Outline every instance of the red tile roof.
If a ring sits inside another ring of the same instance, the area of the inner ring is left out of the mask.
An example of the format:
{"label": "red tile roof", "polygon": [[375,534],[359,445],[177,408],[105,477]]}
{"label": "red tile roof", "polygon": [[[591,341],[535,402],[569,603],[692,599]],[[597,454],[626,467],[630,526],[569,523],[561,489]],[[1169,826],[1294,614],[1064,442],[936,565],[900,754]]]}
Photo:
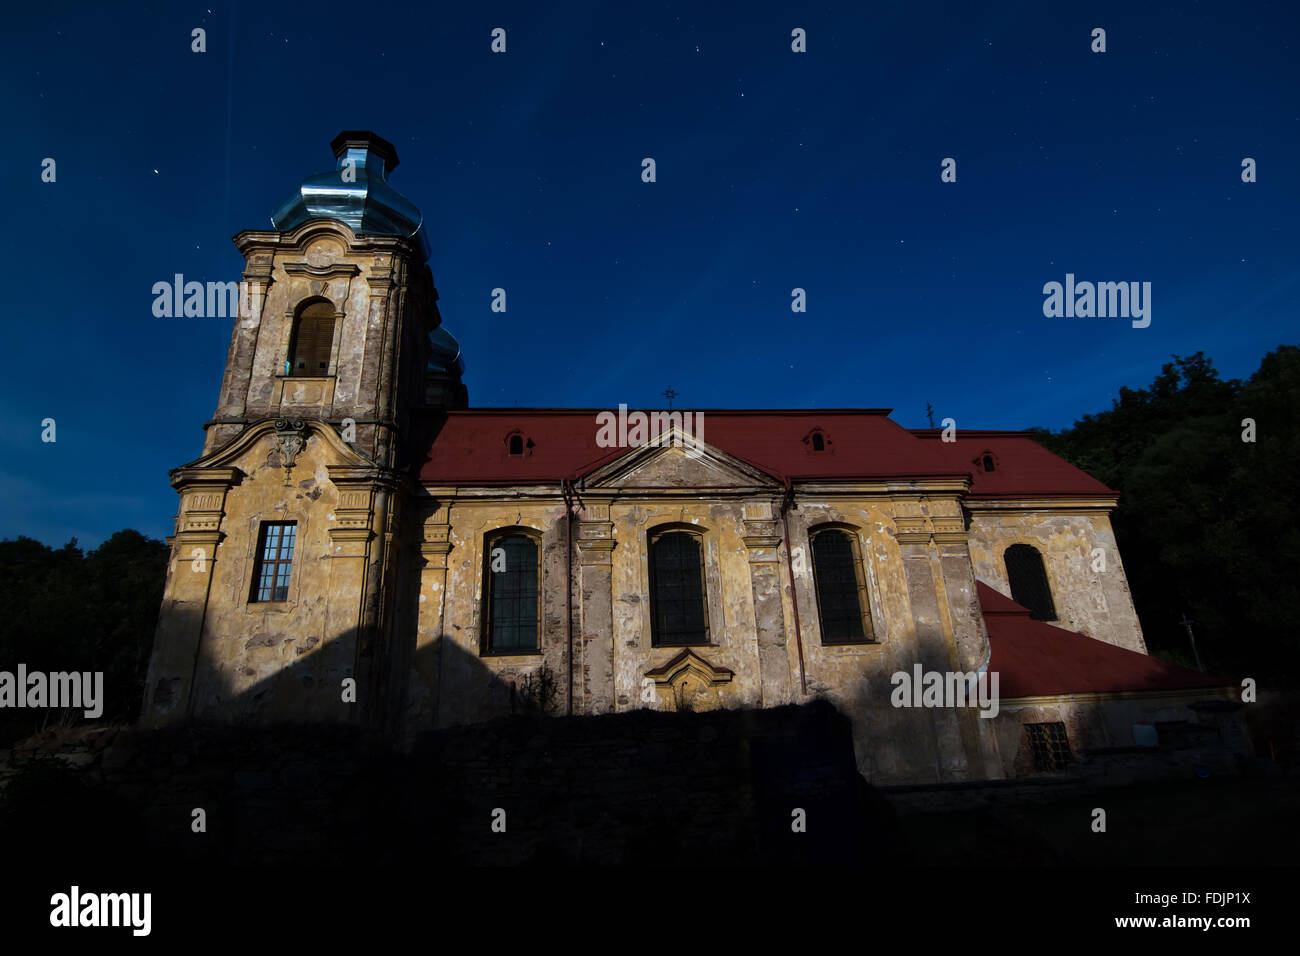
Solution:
{"label": "red tile roof", "polygon": [[989,670],[999,672],[999,699],[1065,694],[1134,691],[1192,690],[1236,686],[1235,681],[1186,669],[1030,618],[1029,611],[981,581],[976,584],[989,636],[991,651]]}
{"label": "red tile roof", "polygon": [[[703,410],[703,441],[781,480],[894,479],[944,477],[973,479],[972,497],[1113,495],[1106,487],[1018,432],[958,432],[958,442],[942,442],[937,431],[907,430],[888,418],[889,409],[772,410],[722,410]],[[597,446],[599,409],[473,409],[448,412],[421,468],[420,479],[429,484],[503,484],[556,482],[563,478],[579,478],[628,450]],[[528,455],[513,458],[507,454],[507,437],[516,430],[532,443]],[[987,451],[996,456],[997,471],[986,474],[974,464]],[[806,439],[818,428],[827,441],[826,452],[814,453]]]}

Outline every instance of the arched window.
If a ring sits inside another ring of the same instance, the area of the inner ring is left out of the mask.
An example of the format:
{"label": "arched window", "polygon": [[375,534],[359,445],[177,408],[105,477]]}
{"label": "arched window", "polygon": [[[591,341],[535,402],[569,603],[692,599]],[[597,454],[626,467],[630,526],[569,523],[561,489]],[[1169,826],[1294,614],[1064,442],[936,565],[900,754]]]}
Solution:
{"label": "arched window", "polygon": [[819,432],[814,432],[812,436],[812,449],[816,452],[820,452],[825,450],[825,440],[823,434]]}
{"label": "arched window", "polygon": [[485,621],[483,647],[484,653],[534,653],[540,649],[539,550],[537,541],[531,536],[518,531],[505,531],[486,538],[484,586]]}
{"label": "arched window", "polygon": [[982,459],[982,464],[983,470],[987,473],[995,472],[995,463],[992,455],[985,454]]}
{"label": "arched window", "polygon": [[289,376],[324,377],[328,375],[334,335],[335,313],[333,305],[327,301],[315,300],[305,305],[296,316],[290,354]]}
{"label": "arched window", "polygon": [[676,646],[708,644],[708,624],[703,559],[702,536],[692,532],[673,530],[649,535],[650,600],[652,643],[656,646]]}
{"label": "arched window", "polygon": [[859,554],[855,536],[847,531],[832,528],[813,532],[811,538],[814,578],[823,644],[865,643],[873,639],[866,590],[865,571]]}
{"label": "arched window", "polygon": [[1013,544],[1005,550],[1004,559],[1013,601],[1030,610],[1033,620],[1053,621],[1057,617],[1042,556],[1036,548],[1026,544]]}
{"label": "arched window", "polygon": [[509,454],[512,456],[522,456],[524,453],[524,441],[522,435],[516,434],[509,437]]}

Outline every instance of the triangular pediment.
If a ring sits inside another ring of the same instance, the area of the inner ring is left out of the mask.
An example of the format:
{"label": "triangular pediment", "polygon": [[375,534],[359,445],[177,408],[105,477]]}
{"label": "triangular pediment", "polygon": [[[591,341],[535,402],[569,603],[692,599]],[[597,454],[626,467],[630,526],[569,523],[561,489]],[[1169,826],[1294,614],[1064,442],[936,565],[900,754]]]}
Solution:
{"label": "triangular pediment", "polygon": [[704,442],[683,434],[675,429],[672,433],[656,443],[630,449],[623,455],[603,465],[584,478],[583,488],[613,488],[625,490],[688,490],[697,488],[722,489],[767,488],[782,485],[776,478]]}

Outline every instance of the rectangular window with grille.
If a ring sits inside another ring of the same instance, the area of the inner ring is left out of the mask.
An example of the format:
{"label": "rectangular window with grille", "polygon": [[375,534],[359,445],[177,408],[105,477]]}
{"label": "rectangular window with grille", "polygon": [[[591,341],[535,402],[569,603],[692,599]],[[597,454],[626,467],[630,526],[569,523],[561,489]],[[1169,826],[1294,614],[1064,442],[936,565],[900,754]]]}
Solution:
{"label": "rectangular window with grille", "polygon": [[854,537],[843,530],[828,529],[815,532],[811,538],[814,578],[822,643],[827,645],[836,644],[866,643],[873,639],[870,616],[867,607],[865,575]]}
{"label": "rectangular window with grille", "polygon": [[539,550],[537,541],[525,534],[515,533],[488,538],[485,559],[485,598],[486,624],[483,651],[491,654],[532,653],[540,649],[539,584]]}
{"label": "rectangular window with grille", "polygon": [[1048,773],[1064,771],[1070,762],[1071,754],[1065,724],[1061,722],[1025,724],[1025,729],[1034,766],[1036,772]]}
{"label": "rectangular window with grille", "polygon": [[288,600],[289,579],[296,537],[296,522],[264,522],[260,530],[253,581],[251,602],[275,602]]}

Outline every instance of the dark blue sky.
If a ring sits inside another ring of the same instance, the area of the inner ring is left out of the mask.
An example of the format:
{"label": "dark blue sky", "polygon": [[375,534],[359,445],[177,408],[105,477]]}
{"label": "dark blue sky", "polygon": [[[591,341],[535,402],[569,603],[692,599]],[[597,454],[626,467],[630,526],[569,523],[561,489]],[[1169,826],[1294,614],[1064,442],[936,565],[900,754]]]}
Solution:
{"label": "dark blue sky", "polygon": [[[672,385],[678,407],[893,407],[896,422],[924,427],[926,401],[965,428],[1061,427],[1108,406],[1120,385],[1146,386],[1170,355],[1205,350],[1226,377],[1248,376],[1268,350],[1297,340],[1300,59],[1297,3],[841,4],[838,9],[777,4],[363,4],[359,3],[22,4],[7,11],[0,68],[6,94],[4,259],[10,263],[0,430],[0,534],[92,546],[122,527],[169,535],[177,502],[166,472],[196,457],[217,398],[231,320],[153,317],[151,286],[178,273],[200,281],[238,279],[243,263],[229,238],[243,228],[269,228],[269,215],[304,176],[333,167],[328,141],[342,129],[371,128],[396,144],[402,162],[389,181],[425,212],[445,324],[463,343],[473,406],[657,406]],[[1044,318],[1042,286],[1070,272],[1082,280],[1152,282],[1152,325],[1136,330],[1123,318]],[[808,313],[791,313],[791,288],[807,289]],[[490,312],[491,289],[507,289],[508,313]],[[508,53],[490,53],[490,32],[507,29]],[[1090,53],[1092,28],[1107,29],[1107,53]],[[940,183],[942,158],[957,159],[957,183]],[[807,30],[808,53],[790,52],[792,28]],[[192,28],[207,29],[207,53],[190,52]],[[44,417],[57,419],[57,444],[39,440]],[[1240,162],[1256,158],[1259,182],[1243,184]],[[57,182],[41,183],[42,158],[57,160]],[[641,182],[642,158],[656,159],[658,182]]]}

